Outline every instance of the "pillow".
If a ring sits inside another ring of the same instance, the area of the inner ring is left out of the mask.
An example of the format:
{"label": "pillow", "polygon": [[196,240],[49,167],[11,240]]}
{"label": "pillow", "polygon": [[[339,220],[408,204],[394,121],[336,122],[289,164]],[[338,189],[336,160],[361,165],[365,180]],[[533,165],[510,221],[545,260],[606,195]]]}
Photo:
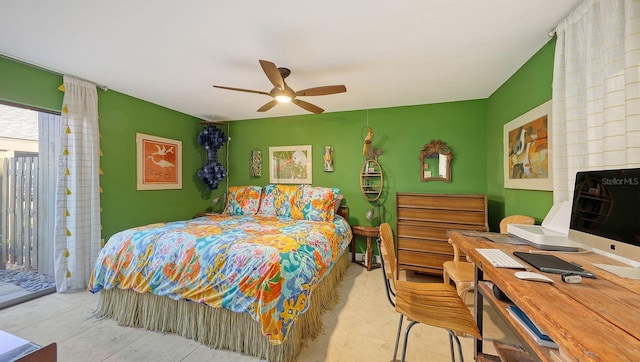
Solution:
{"label": "pillow", "polygon": [[296,193],[302,186],[295,185],[269,184],[264,187],[263,195],[258,215],[265,216],[276,216],[291,217],[292,204],[294,200]]}
{"label": "pillow", "polygon": [[260,204],[260,199],[262,188],[258,186],[231,186],[228,190],[227,200],[224,213],[228,215],[236,215],[236,216],[248,214],[256,214],[257,211]]}
{"label": "pillow", "polygon": [[335,188],[314,187],[306,185],[299,189],[293,204],[292,213],[292,218],[303,220],[331,222],[334,218],[335,214],[335,201],[340,189]]}

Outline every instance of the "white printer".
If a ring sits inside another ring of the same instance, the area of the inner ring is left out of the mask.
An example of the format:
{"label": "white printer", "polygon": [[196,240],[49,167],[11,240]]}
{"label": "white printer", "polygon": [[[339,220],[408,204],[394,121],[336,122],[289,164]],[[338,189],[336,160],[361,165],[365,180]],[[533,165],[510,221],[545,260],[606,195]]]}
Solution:
{"label": "white printer", "polygon": [[545,250],[566,251],[577,251],[584,246],[576,242],[572,241],[568,238],[569,224],[571,213],[571,202],[567,201],[555,203],[546,216],[541,225],[529,225],[511,224],[507,225],[507,229],[508,233],[514,235],[527,241],[528,244],[539,249]]}

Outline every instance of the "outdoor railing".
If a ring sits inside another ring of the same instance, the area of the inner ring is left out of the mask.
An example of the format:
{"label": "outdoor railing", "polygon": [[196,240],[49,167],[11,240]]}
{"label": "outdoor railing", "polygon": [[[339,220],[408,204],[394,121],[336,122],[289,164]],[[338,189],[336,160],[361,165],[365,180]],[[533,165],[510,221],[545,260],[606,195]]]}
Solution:
{"label": "outdoor railing", "polygon": [[0,270],[10,264],[20,266],[30,269],[37,269],[38,243],[37,227],[38,189],[38,157],[19,157],[15,158],[0,158]]}

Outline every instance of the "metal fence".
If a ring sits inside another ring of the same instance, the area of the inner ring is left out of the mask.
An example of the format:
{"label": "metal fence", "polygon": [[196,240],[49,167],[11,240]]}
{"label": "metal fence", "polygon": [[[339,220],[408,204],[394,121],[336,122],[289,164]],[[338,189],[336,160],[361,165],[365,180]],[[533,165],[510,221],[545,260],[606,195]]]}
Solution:
{"label": "metal fence", "polygon": [[37,269],[38,261],[38,215],[37,211],[38,205],[38,157],[17,157],[13,158],[0,158],[0,269],[5,268],[8,263],[30,269]]}

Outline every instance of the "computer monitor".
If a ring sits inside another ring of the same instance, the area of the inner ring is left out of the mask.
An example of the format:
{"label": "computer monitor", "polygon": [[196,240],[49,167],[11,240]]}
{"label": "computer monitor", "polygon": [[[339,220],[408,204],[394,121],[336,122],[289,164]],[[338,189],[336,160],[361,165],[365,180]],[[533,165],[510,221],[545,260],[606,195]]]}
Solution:
{"label": "computer monitor", "polygon": [[[640,265],[640,167],[631,169],[621,169],[577,172],[576,176],[570,223],[569,235],[570,239],[614,255],[620,260],[636,266]],[[601,268],[622,276],[640,279],[640,268],[622,267],[616,267],[612,265],[593,264]]]}

